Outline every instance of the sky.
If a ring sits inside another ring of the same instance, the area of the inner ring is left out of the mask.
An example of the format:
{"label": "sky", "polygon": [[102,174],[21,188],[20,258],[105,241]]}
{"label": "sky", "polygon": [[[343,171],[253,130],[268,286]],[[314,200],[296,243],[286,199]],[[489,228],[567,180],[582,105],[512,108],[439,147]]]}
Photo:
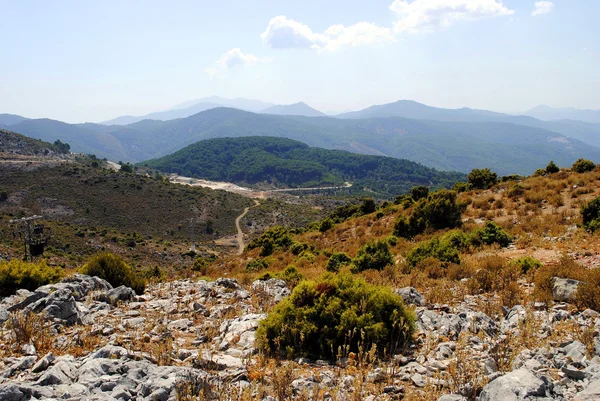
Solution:
{"label": "sky", "polygon": [[254,0],[90,1],[0,0],[0,113],[10,113],[32,118],[46,117],[69,122],[102,121],[122,115],[140,115],[165,110],[186,101],[211,96],[252,98],[279,104],[289,104],[302,101],[325,112],[342,112],[409,98],[432,106],[453,108],[470,107],[518,114],[539,104],[600,110],[600,0],[295,0]]}

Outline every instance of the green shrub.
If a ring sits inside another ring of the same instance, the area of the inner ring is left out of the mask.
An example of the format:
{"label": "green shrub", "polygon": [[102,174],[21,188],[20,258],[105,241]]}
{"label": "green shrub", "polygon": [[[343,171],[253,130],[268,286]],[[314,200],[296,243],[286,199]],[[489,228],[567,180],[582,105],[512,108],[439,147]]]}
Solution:
{"label": "green shrub", "polygon": [[133,289],[138,294],[142,294],[145,290],[146,283],[144,279],[136,275],[129,265],[119,256],[107,252],[103,252],[95,255],[82,267],[81,272],[84,274],[101,278],[109,282],[114,287],[124,285]]}
{"label": "green shrub", "polygon": [[425,186],[416,186],[411,189],[410,194],[413,200],[416,201],[425,198],[429,195],[429,188]]}
{"label": "green shrub", "polygon": [[456,191],[458,193],[467,192],[471,190],[472,189],[471,184],[470,184],[466,182],[458,182],[454,184],[451,189],[454,191]]}
{"label": "green shrub", "polygon": [[355,273],[370,269],[383,270],[385,267],[394,263],[393,258],[388,246],[387,242],[378,240],[377,241],[369,242],[358,250],[357,255],[352,261],[352,272]]}
{"label": "green shrub", "polygon": [[325,218],[327,219],[322,220],[319,226],[319,231],[321,232],[325,232],[332,228],[334,224],[334,222],[329,218]]}
{"label": "green shrub", "polygon": [[523,177],[517,174],[510,174],[512,175],[503,176],[500,178],[500,182],[517,181],[519,181],[523,179]]}
{"label": "green shrub", "polygon": [[376,211],[377,207],[377,206],[375,202],[372,198],[368,198],[363,200],[363,202],[360,207],[360,211],[363,215],[370,214]]}
{"label": "green shrub", "polygon": [[595,232],[600,226],[600,197],[598,197],[593,200],[581,206],[580,213],[582,217],[583,223],[585,229],[591,232]]}
{"label": "green shrub", "polygon": [[295,266],[289,264],[284,271],[275,276],[285,281],[289,288],[293,288],[306,278],[299,272]]}
{"label": "green shrub", "polygon": [[576,172],[577,173],[581,173],[588,172],[594,170],[595,166],[595,165],[592,161],[580,158],[572,165],[572,171]]}
{"label": "green shrub", "polygon": [[488,189],[492,186],[496,184],[498,180],[497,174],[495,172],[491,172],[489,168],[483,169],[473,169],[467,176],[469,184],[471,184],[472,188],[479,189]]}
{"label": "green shrub", "polygon": [[551,162],[546,166],[545,170],[547,174],[551,174],[556,173],[560,171],[560,169],[553,161],[549,161]]}
{"label": "green shrub", "polygon": [[427,198],[420,199],[415,205],[413,211],[408,220],[403,216],[399,216],[395,222],[393,234],[399,237],[407,238],[411,238],[423,232],[427,229],[436,230],[446,228],[453,228],[461,225],[461,216],[464,206],[456,202],[457,195],[455,191],[441,190],[429,194]]}
{"label": "green shrub", "polygon": [[374,345],[381,354],[385,350],[391,354],[410,342],[414,330],[415,314],[405,307],[401,298],[386,287],[376,287],[350,275],[327,275],[319,281],[304,281],[297,286],[289,297],[281,301],[267,317],[260,322],[256,335],[258,345],[262,350],[290,358],[305,356],[315,359],[332,359],[343,353],[357,352],[361,349],[369,351]]}
{"label": "green shrub", "polygon": [[434,258],[442,262],[449,263],[460,264],[460,256],[457,248],[453,246],[447,238],[441,237],[443,238],[435,238],[421,243],[416,247],[409,251],[406,257],[406,261],[410,267],[414,267],[422,261],[428,258]]}
{"label": "green shrub", "polygon": [[250,272],[259,271],[269,268],[269,264],[266,260],[262,259],[253,259],[247,263],[245,270]]}
{"label": "green shrub", "polygon": [[198,272],[204,275],[206,274],[208,267],[215,260],[213,259],[209,259],[201,257],[197,257],[194,261],[191,268],[192,271]]}
{"label": "green shrub", "polygon": [[48,266],[45,261],[31,263],[15,259],[13,260],[0,262],[0,296],[4,297],[12,295],[19,289],[26,289],[32,291],[43,285],[58,282],[62,276],[62,270]]}
{"label": "green shrub", "polygon": [[342,252],[338,252],[331,255],[326,266],[326,270],[330,272],[338,272],[341,266],[351,264],[352,260],[349,256]]}
{"label": "green shrub", "polygon": [[515,198],[521,196],[525,193],[525,189],[519,184],[515,184],[507,193],[507,196],[510,198]]}
{"label": "green shrub", "polygon": [[293,255],[297,256],[304,252],[305,251],[311,248],[307,243],[299,242],[294,242],[290,247],[290,251]]}
{"label": "green shrub", "polygon": [[511,241],[511,237],[499,226],[495,223],[491,221],[488,221],[483,228],[476,230],[472,233],[471,239],[471,243],[476,246],[483,244],[487,245],[498,244],[502,247],[505,247],[509,245]]}
{"label": "green shrub", "polygon": [[265,257],[271,255],[275,250],[282,249],[286,249],[291,246],[294,242],[288,230],[280,226],[276,226],[270,228],[258,237],[253,240],[248,244],[247,249],[262,248],[260,254],[261,257]]}
{"label": "green shrub", "polygon": [[411,238],[414,236],[412,228],[405,216],[399,215],[396,219],[394,224],[393,235],[398,237],[407,238]]}
{"label": "green shrub", "polygon": [[538,260],[530,256],[526,256],[512,260],[509,264],[511,265],[518,266],[521,270],[522,274],[526,274],[530,271],[534,271],[538,269],[544,265]]}

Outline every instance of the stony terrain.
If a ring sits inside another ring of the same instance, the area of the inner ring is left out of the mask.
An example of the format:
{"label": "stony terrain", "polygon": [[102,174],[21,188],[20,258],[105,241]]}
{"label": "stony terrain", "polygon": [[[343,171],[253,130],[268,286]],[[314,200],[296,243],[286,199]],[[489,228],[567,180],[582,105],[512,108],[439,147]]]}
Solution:
{"label": "stony terrain", "polygon": [[504,317],[484,314],[485,306],[494,300],[478,296],[465,296],[464,301],[455,306],[431,304],[415,289],[409,287],[397,290],[407,303],[415,306],[418,318],[418,334],[414,345],[387,361],[377,361],[367,352],[348,355],[336,361],[314,361],[299,359],[293,362],[273,360],[258,354],[254,342],[254,333],[266,310],[290,293],[283,280],[256,281],[244,287],[234,279],[220,278],[213,282],[188,280],[153,285],[140,297],[127,287],[112,288],[105,280],[75,274],[57,284],[48,285],[31,292],[23,290],[1,301],[0,319],[3,323],[2,360],[0,364],[0,399],[10,401],[35,399],[104,400],[184,400],[188,399],[241,400],[359,400],[503,400],[597,400],[600,396],[600,314],[590,310],[578,312],[568,303],[558,301],[567,300],[578,283],[555,279],[554,294],[557,301],[550,309],[539,303],[532,312],[519,305],[505,311]]}

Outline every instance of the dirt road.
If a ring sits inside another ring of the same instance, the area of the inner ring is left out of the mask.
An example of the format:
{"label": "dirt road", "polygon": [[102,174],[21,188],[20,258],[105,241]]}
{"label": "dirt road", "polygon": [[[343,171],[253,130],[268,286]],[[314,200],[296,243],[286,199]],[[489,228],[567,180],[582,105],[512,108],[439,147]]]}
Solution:
{"label": "dirt road", "polygon": [[[238,249],[237,254],[239,255],[243,253],[245,247],[244,240],[244,234],[241,228],[240,223],[243,218],[248,212],[250,208],[251,207],[246,207],[242,213],[242,214],[237,217],[235,221],[235,224],[237,229],[237,233],[236,240],[238,244]],[[256,200],[254,200],[255,204],[255,206],[259,206],[260,202]]]}

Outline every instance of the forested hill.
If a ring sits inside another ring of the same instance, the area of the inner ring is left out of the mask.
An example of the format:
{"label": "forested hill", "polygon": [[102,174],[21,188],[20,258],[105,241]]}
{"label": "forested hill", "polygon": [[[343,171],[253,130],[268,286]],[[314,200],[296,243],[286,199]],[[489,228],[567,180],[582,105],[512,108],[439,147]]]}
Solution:
{"label": "forested hill", "polygon": [[310,147],[302,142],[283,138],[256,136],[235,138],[218,138],[200,141],[162,158],[147,161],[140,164],[165,172],[211,180],[232,182],[245,185],[265,184],[276,187],[306,187],[343,185],[346,180],[353,183],[352,192],[372,191],[376,195],[382,197],[390,197],[407,191],[417,185],[448,187],[458,181],[465,180],[465,175],[457,172],[442,172],[411,161],[387,157],[358,154],[340,150],[331,150]]}
{"label": "forested hill", "polygon": [[0,129],[0,152],[7,153],[11,153],[25,155],[38,155],[61,154],[69,153],[70,146],[57,139],[53,144],[25,136],[17,133],[2,129]]}

